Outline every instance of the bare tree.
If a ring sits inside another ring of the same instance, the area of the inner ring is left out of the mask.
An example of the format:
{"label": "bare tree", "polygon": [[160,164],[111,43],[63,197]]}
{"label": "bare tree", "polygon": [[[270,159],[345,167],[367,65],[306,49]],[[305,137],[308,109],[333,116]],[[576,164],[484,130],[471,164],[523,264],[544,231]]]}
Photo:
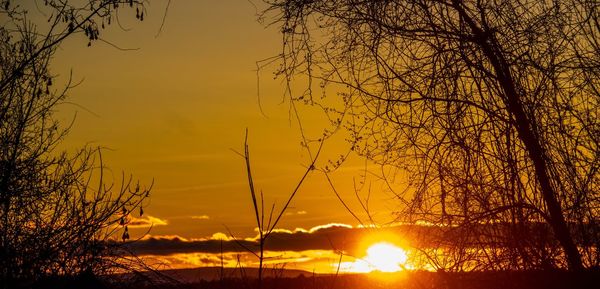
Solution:
{"label": "bare tree", "polygon": [[141,215],[143,202],[149,195],[150,188],[142,188],[129,177],[122,176],[120,187],[113,186],[107,179],[99,148],[83,148],[73,154],[57,152],[56,148],[68,132],[68,128],[61,127],[53,114],[57,106],[65,101],[70,82],[63,88],[56,88],[55,79],[50,70],[52,56],[61,42],[73,33],[85,33],[90,42],[98,40],[101,28],[110,23],[120,5],[136,10],[138,19],[143,19],[144,7],[142,1],[61,1],[49,0],[44,3],[49,18],[47,27],[40,27],[30,21],[28,10],[11,1],[0,1],[0,15],[3,20],[0,29],[0,277],[2,289],[29,286],[45,276],[76,276],[104,274],[127,264],[131,259],[123,260],[118,243],[108,241],[119,231],[123,240],[129,238],[127,224],[134,209]]}
{"label": "bare tree", "polygon": [[[309,75],[308,92],[294,100],[324,106],[334,125],[345,127],[349,133],[353,150],[379,164],[399,168],[411,175],[410,190],[397,196],[405,203],[399,215],[406,221],[426,221],[451,231],[459,227],[479,228],[478,235],[467,238],[462,246],[480,246],[483,251],[476,259],[480,264],[490,259],[488,268],[499,261],[513,259],[511,268],[569,267],[572,271],[598,265],[599,222],[600,109],[600,5],[595,1],[576,0],[560,1],[423,0],[339,1],[267,0],[268,7],[263,16],[273,18],[284,35],[281,73],[288,79],[299,73]],[[312,96],[317,82],[324,91],[325,99],[330,99],[328,91],[341,91],[337,103]]]}

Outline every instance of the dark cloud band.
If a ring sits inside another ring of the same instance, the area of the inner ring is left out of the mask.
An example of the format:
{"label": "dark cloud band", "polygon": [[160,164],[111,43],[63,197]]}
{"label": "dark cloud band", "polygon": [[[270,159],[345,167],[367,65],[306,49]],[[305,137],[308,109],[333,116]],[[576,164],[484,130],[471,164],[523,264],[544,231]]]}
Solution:
{"label": "dark cloud band", "polygon": [[[270,235],[266,244],[269,251],[294,251],[317,250],[338,250],[347,252],[355,250],[359,242],[370,235],[383,233],[395,235],[402,239],[409,240],[418,238],[423,240],[423,236],[432,234],[431,230],[423,226],[399,226],[382,229],[366,228],[354,228],[342,225],[329,225],[310,230],[276,231]],[[189,240],[175,236],[173,237],[151,237],[126,244],[129,249],[138,255],[167,255],[179,253],[194,253],[247,252],[247,250],[258,250],[258,242],[253,239],[241,239],[237,240],[229,239],[211,239]]]}

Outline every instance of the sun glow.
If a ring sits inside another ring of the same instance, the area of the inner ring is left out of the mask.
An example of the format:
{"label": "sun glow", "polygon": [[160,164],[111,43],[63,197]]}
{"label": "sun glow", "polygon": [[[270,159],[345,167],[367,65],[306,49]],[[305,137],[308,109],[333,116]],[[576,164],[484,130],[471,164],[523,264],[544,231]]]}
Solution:
{"label": "sun glow", "polygon": [[371,245],[367,250],[367,254],[364,258],[358,259],[353,262],[346,262],[343,265],[345,271],[360,273],[366,273],[375,271],[384,272],[396,272],[404,269],[407,261],[407,255],[406,251],[390,243],[385,242],[382,242]]}

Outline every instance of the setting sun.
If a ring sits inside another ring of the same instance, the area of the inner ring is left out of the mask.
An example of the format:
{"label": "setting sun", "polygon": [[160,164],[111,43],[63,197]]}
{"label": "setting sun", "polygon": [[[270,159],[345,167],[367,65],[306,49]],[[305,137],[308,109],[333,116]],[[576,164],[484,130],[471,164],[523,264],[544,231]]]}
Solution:
{"label": "setting sun", "polygon": [[387,242],[380,242],[372,245],[366,250],[366,256],[362,258],[358,259],[353,262],[346,262],[343,266],[345,271],[360,273],[366,273],[374,271],[385,272],[394,272],[403,270],[407,261],[407,255],[405,250]]}
{"label": "setting sun", "polygon": [[378,243],[371,246],[367,251],[367,255],[364,259],[368,264],[376,270],[383,272],[393,272],[397,271],[402,270],[402,265],[406,262],[407,258],[406,252],[402,249],[391,244],[387,243]]}

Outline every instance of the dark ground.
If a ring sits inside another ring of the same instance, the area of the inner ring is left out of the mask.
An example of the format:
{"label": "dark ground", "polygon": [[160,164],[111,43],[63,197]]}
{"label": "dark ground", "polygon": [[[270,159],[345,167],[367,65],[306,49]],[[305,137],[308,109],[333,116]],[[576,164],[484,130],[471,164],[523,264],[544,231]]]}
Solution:
{"label": "dark ground", "polygon": [[[600,271],[590,271],[582,273],[571,273],[563,271],[530,271],[526,272],[488,272],[466,273],[416,272],[389,273],[383,274],[349,274],[336,276],[328,275],[312,276],[312,274],[293,277],[265,278],[262,289],[343,289],[390,288],[423,289],[547,289],[593,288],[600,289]],[[173,289],[222,289],[226,288],[245,289],[252,289],[257,288],[257,281],[253,279],[228,278],[223,280],[201,281],[190,283],[166,284],[143,286],[136,286],[136,289],[156,288]]]}

